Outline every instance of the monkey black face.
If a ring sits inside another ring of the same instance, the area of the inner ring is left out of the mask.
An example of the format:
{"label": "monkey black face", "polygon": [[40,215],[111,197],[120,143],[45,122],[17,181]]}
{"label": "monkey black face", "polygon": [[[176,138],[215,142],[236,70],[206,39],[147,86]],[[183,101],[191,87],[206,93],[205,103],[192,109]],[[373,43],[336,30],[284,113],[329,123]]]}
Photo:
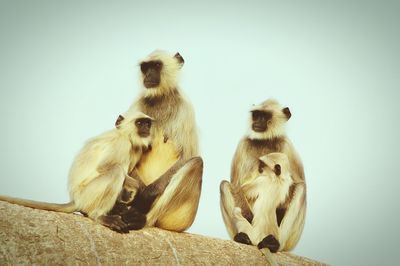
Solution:
{"label": "monkey black face", "polygon": [[141,137],[147,137],[150,135],[150,131],[152,123],[152,120],[148,118],[140,118],[135,121],[135,124],[138,130],[138,135]]}
{"label": "monkey black face", "polygon": [[143,82],[144,86],[149,89],[152,88],[158,87],[161,81],[161,72],[163,67],[163,63],[159,60],[153,60],[155,61],[142,62],[140,66],[143,77],[144,75]]}
{"label": "monkey black face", "polygon": [[[274,167],[274,169],[272,169],[276,176],[280,176],[281,174],[281,165],[279,164],[275,164]],[[259,160],[259,165],[258,170],[261,175],[264,171],[264,169],[267,165],[263,162],[265,161]]]}
{"label": "monkey black face", "polygon": [[254,110],[253,112],[252,110],[252,129],[256,132],[265,132],[268,128],[268,122],[272,119],[272,115],[273,116],[271,112],[258,110]]}

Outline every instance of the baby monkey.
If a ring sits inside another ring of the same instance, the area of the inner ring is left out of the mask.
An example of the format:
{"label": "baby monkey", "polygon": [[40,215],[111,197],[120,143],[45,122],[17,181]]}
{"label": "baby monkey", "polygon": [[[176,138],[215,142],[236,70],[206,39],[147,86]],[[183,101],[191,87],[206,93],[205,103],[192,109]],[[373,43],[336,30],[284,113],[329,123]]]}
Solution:
{"label": "baby monkey", "polygon": [[[0,196],[1,200],[37,209],[70,213],[79,211],[93,220],[118,232],[127,232],[132,226],[129,222],[125,222],[120,215],[113,215],[111,211],[121,193],[123,187],[134,193],[138,189],[140,185],[138,181],[128,176],[128,174],[136,165],[142,156],[151,146],[152,125],[153,119],[142,112],[132,111],[125,115],[125,117],[120,116],[116,123],[116,128],[102,134],[88,141],[77,155],[72,164],[69,175],[69,190],[71,201],[65,204],[48,203],[15,198],[4,196]],[[140,223],[144,225],[146,221],[145,215],[139,216],[134,216],[135,222],[134,228]]]}
{"label": "baby monkey", "polygon": [[236,207],[233,214],[239,233],[235,236],[235,240],[239,242],[244,242],[250,244],[257,244],[258,248],[269,248],[271,252],[277,252],[280,246],[279,240],[279,228],[277,220],[276,209],[285,202],[289,194],[289,189],[293,182],[290,172],[290,166],[288,156],[283,153],[270,153],[259,158],[259,166],[258,171],[260,175],[254,179],[243,184],[242,188],[244,193],[250,202],[254,202],[253,207],[254,218],[251,225],[248,220],[241,215],[241,209]]}

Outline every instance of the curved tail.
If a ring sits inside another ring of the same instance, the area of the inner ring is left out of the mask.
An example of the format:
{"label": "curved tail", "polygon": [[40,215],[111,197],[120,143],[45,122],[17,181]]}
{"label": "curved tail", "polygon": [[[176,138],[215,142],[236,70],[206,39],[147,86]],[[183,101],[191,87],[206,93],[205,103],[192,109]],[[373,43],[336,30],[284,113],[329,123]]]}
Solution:
{"label": "curved tail", "polygon": [[77,209],[73,201],[69,202],[70,203],[61,204],[42,202],[23,199],[0,195],[0,200],[3,201],[31,208],[44,210],[51,211],[70,213],[77,211]]}

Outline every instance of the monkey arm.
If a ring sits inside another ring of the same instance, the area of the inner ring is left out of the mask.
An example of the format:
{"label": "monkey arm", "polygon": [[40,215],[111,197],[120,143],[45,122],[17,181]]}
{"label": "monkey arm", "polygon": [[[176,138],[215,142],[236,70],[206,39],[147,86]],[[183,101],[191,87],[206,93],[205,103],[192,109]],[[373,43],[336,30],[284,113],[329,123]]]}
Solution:
{"label": "monkey arm", "polygon": [[284,153],[288,156],[290,164],[290,166],[292,174],[292,178],[294,182],[304,182],[305,178],[304,169],[302,162],[292,143],[287,139],[286,138],[285,143],[285,144],[282,151]]}
{"label": "monkey arm", "polygon": [[231,168],[231,183],[235,186],[240,186],[246,174],[244,165],[243,165],[246,160],[247,159],[242,157],[246,154],[244,150],[244,142],[245,141],[241,140],[238,145],[232,161]]}
{"label": "monkey arm", "polygon": [[198,139],[196,126],[195,121],[195,116],[193,108],[189,103],[185,101],[180,107],[180,109],[177,113],[176,121],[181,121],[181,123],[177,129],[175,125],[170,125],[174,127],[170,129],[171,135],[175,135],[173,136],[174,142],[178,144],[179,153],[181,159],[185,161],[191,159],[192,157],[199,156]]}
{"label": "monkey arm", "polygon": [[137,174],[135,170],[133,172],[132,170],[133,177],[129,176],[130,175],[125,175],[125,178],[122,191],[121,192],[118,200],[123,203],[126,204],[130,204],[138,192],[142,190],[145,186],[145,185]]}
{"label": "monkey arm", "polygon": [[232,193],[234,198],[235,204],[235,206],[240,208],[241,210],[242,216],[250,223],[252,223],[253,217],[254,217],[244,193],[243,189],[241,187],[232,185]]}

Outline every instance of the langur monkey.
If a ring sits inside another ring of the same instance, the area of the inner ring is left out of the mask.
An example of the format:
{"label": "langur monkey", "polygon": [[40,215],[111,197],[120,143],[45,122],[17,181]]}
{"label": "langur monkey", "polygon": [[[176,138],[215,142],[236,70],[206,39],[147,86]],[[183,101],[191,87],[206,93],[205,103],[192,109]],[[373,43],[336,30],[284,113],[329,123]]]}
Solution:
{"label": "langur monkey", "polygon": [[[259,170],[259,158],[265,155],[276,152],[285,154],[289,162],[290,175],[292,180],[287,197],[279,205],[276,209],[276,216],[278,227],[277,239],[269,239],[271,243],[269,247],[272,251],[276,251],[276,240],[280,243],[277,251],[288,251],[293,249],[297,243],[301,235],[304,225],[306,206],[306,186],[303,165],[299,156],[288,138],[285,134],[284,126],[291,116],[289,108],[282,108],[277,101],[270,99],[265,101],[261,104],[252,108],[251,113],[251,120],[249,132],[239,143],[232,162],[231,173],[231,182],[223,181],[220,186],[221,198],[221,209],[223,218],[229,234],[235,241],[247,244],[252,244],[256,245],[260,243],[253,243],[249,237],[236,226],[235,221],[238,219],[233,216],[235,208],[239,209],[241,214],[249,223],[253,224],[260,223],[255,219],[268,219],[267,214],[260,214],[255,205],[254,199],[247,194],[245,189],[246,185],[252,182],[260,175]],[[268,193],[269,189],[265,188],[260,194],[264,193]],[[258,247],[269,246],[265,243]],[[277,199],[271,198],[271,202]]]}
{"label": "langur monkey", "polygon": [[242,215],[240,208],[236,207],[232,216],[234,217],[236,227],[240,233],[234,237],[238,240],[243,239],[249,244],[252,243],[256,244],[260,249],[265,247],[269,248],[271,252],[276,252],[279,248],[279,229],[277,221],[276,210],[280,205],[284,203],[289,193],[289,189],[293,182],[290,173],[290,167],[288,157],[282,153],[271,153],[261,157],[259,163],[259,176],[242,186],[243,191],[250,202],[254,202],[253,207],[254,217],[251,225]]}
{"label": "langur monkey", "polygon": [[[0,196],[0,200],[33,208],[53,211],[70,213],[79,211],[90,218],[116,231],[125,232],[129,229],[129,224],[127,224],[117,215],[108,215],[108,213],[113,207],[124,185],[129,190],[139,187],[137,182],[126,174],[134,168],[144,152],[148,149],[151,139],[151,127],[153,119],[144,113],[132,110],[132,112],[125,115],[125,118],[120,116],[116,124],[116,128],[95,137],[87,142],[75,158],[70,170],[69,177],[69,189],[71,202],[64,204],[60,204],[32,201],[4,196]],[[136,217],[145,224],[145,217]]]}
{"label": "langur monkey", "polygon": [[165,52],[156,50],[140,63],[140,79],[142,86],[142,93],[129,109],[139,110],[154,118],[158,122],[154,126],[154,135],[151,150],[144,155],[130,175],[140,181],[141,185],[131,205],[131,209],[146,215],[147,221],[145,227],[156,227],[181,233],[192,225],[197,211],[201,190],[203,162],[199,155],[197,133],[193,108],[186,98],[182,94],[178,85],[178,76],[185,61],[180,54],[170,55]]}

